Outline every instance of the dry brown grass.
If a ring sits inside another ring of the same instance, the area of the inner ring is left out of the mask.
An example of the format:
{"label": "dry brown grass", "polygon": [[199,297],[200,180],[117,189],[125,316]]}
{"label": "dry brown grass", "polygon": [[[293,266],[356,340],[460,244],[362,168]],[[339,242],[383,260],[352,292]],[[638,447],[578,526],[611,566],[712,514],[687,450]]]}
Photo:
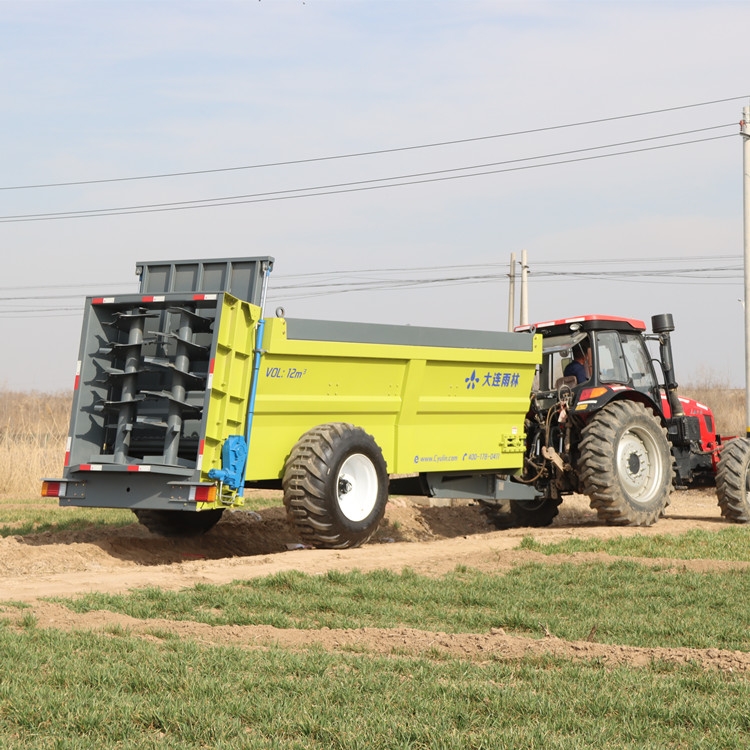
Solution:
{"label": "dry brown grass", "polygon": [[725,380],[704,372],[695,380],[679,387],[679,395],[690,397],[708,406],[713,411],[715,419],[717,432],[722,435],[746,435],[745,412],[745,389],[730,388]]}
{"label": "dry brown grass", "polygon": [[679,389],[680,395],[690,397],[708,406],[713,411],[715,419],[717,432],[722,435],[729,436],[745,435],[746,431],[745,418],[745,389],[730,389],[691,387],[686,386]]}
{"label": "dry brown grass", "polygon": [[71,394],[50,394],[34,392],[29,393],[0,390],[0,498],[30,498],[39,496],[42,477],[58,477],[62,474],[66,441],[69,427]]}

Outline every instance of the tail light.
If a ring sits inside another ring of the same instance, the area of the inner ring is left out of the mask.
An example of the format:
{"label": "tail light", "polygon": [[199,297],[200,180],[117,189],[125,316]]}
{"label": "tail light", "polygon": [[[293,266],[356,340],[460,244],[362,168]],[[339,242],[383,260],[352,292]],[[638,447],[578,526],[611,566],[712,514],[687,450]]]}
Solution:
{"label": "tail light", "polygon": [[191,495],[190,499],[196,502],[215,502],[217,498],[217,487],[213,484],[208,485],[198,485],[191,488]]}
{"label": "tail light", "polygon": [[42,497],[52,497],[56,498],[65,494],[66,488],[66,482],[61,481],[45,480],[42,485],[41,494]]}

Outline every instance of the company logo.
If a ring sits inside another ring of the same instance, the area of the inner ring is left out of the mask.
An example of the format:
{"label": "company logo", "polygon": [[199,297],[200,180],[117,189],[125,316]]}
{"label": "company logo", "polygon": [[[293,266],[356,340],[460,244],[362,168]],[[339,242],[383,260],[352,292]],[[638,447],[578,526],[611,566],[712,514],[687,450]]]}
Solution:
{"label": "company logo", "polygon": [[503,371],[497,372],[487,372],[481,376],[477,376],[477,372],[475,368],[469,377],[465,377],[466,388],[474,390],[479,385],[483,388],[487,387],[494,388],[517,388],[520,384],[520,372],[507,372]]}
{"label": "company logo", "polygon": [[475,389],[477,384],[481,381],[476,375],[476,370],[473,370],[470,376],[465,379],[467,389]]}

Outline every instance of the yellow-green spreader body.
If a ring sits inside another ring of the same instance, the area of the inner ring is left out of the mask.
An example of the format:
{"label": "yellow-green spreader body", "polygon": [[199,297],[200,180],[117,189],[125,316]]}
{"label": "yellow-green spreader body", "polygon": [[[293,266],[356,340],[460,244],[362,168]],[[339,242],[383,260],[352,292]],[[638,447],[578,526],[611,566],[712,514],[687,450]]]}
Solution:
{"label": "yellow-green spreader body", "polygon": [[[370,433],[382,450],[389,473],[510,471],[522,468],[525,445],[524,425],[535,369],[541,361],[541,337],[525,334],[271,318],[265,320],[260,355],[254,374],[250,352],[259,316],[259,309],[244,302],[249,312],[231,316],[234,323],[219,331],[218,351],[226,354],[221,360],[217,355],[208,412],[202,474],[221,466],[221,446],[228,433],[244,430],[243,409],[252,411],[246,477],[248,482],[281,478],[289,452],[302,435],[315,426],[333,422],[348,422]],[[234,415],[229,426],[227,416],[228,409]]]}
{"label": "yellow-green spreader body", "polygon": [[[242,506],[245,485],[282,486],[294,472],[316,471],[313,459],[298,450],[295,470],[288,467],[299,440],[324,426],[347,424],[372,437],[389,475],[449,476],[451,491],[499,496],[499,486],[458,488],[459,476],[518,474],[524,463],[524,421],[529,410],[532,381],[542,357],[540,337],[531,334],[261,317],[261,307],[226,292],[168,291],[156,294],[88,298],[86,305],[63,477],[51,481],[62,504],[164,511],[189,511]],[[369,468],[356,464],[349,470],[357,481],[341,480],[342,498],[348,485],[367,486]],[[353,454],[367,453],[374,467],[382,460],[358,444]],[[329,438],[317,431],[317,448]],[[247,457],[232,452],[240,444]],[[515,483],[515,494],[527,486]]]}

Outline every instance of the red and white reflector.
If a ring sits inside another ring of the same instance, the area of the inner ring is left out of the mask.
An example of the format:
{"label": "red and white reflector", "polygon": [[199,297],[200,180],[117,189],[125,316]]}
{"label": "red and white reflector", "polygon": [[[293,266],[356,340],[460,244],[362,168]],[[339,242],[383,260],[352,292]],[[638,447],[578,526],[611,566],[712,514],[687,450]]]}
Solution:
{"label": "red and white reflector", "polygon": [[196,468],[199,472],[202,468],[203,455],[205,446],[205,440],[201,439],[199,442],[198,454],[196,464]]}
{"label": "red and white reflector", "polygon": [[80,385],[80,381],[82,362],[79,360],[77,363],[74,384],[74,391],[77,391]]}

